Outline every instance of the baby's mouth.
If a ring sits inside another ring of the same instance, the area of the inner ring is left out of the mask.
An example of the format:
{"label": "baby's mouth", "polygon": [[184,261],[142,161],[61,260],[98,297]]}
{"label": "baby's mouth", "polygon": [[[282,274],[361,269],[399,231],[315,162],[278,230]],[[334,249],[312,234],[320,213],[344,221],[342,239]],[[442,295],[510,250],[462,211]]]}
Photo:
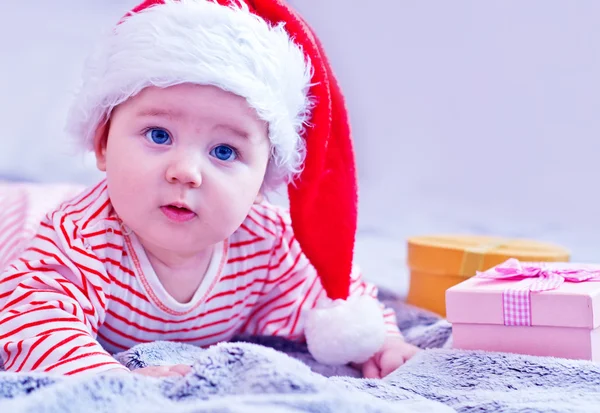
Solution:
{"label": "baby's mouth", "polygon": [[160,208],[164,215],[172,221],[179,222],[185,222],[190,220],[196,217],[196,213],[191,210],[187,206],[180,204],[171,204],[160,207]]}
{"label": "baby's mouth", "polygon": [[191,211],[188,207],[175,205],[171,204],[169,205],[166,206],[166,207],[175,211],[181,211],[183,212],[188,211],[192,212]]}

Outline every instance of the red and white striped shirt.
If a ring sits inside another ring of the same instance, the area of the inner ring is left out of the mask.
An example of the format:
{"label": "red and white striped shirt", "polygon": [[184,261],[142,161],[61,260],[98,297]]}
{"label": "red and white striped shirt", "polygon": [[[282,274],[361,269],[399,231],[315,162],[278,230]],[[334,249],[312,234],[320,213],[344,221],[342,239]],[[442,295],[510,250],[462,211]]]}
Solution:
{"label": "red and white striped shirt", "polygon": [[[217,245],[208,269],[200,286],[189,303],[176,302],[163,288],[135,234],[125,234],[109,200],[106,183],[102,182],[60,205],[44,217],[34,234],[31,230],[37,212],[30,214],[31,190],[26,186],[0,187],[0,261],[11,259],[0,275],[0,353],[7,371],[43,371],[70,375],[81,372],[100,371],[122,367],[110,354],[127,349],[139,343],[161,340],[179,341],[204,346],[227,340],[237,334],[260,334],[302,338],[305,315],[325,293],[314,269],[308,262],[292,232],[289,216],[285,210],[266,203],[255,204],[241,227],[228,239]],[[376,286],[364,282],[356,269],[352,274],[351,295],[377,295]],[[399,334],[393,310],[384,309],[389,334]]]}

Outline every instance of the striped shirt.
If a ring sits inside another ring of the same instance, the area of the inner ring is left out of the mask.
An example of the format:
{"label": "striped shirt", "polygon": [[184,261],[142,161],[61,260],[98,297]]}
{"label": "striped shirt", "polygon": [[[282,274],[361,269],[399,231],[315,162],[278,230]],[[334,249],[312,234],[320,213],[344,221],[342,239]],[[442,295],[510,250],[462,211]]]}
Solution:
{"label": "striped shirt", "polygon": [[[110,355],[141,343],[162,340],[175,341],[204,346],[227,340],[238,334],[278,335],[301,340],[306,313],[325,293],[314,268],[309,264],[293,234],[289,215],[285,210],[264,202],[254,205],[240,228],[228,239],[217,245],[203,280],[189,303],[180,303],[168,294],[161,284],[135,234],[124,231],[108,197],[106,181],[102,181],[55,208],[38,222],[31,214],[31,189],[26,186],[0,187],[0,265],[5,265],[0,277],[0,355],[7,371],[39,371],[70,375],[82,372],[98,372],[123,367]],[[352,272],[351,294],[377,296],[376,286],[363,281],[357,269]],[[395,316],[392,310],[383,308],[389,335],[398,335]]]}

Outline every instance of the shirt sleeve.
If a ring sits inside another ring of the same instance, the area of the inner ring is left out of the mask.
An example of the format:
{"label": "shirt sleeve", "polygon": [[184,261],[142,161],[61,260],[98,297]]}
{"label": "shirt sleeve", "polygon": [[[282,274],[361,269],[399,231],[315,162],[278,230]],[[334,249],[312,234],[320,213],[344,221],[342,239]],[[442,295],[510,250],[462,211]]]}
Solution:
{"label": "shirt sleeve", "polygon": [[56,213],[44,219],[35,237],[25,250],[0,276],[0,354],[6,370],[14,372],[23,371],[46,372],[69,375],[85,372],[100,372],[117,368],[127,370],[100,346],[95,338],[99,327],[104,321],[111,281],[102,262],[77,234],[78,228],[69,218],[67,213]]}
{"label": "shirt sleeve", "polygon": [[[304,323],[308,311],[315,307],[319,300],[326,295],[315,268],[309,263],[293,233],[290,219],[288,214],[279,210],[276,217],[277,223],[276,239],[268,268],[267,284],[264,289],[266,293],[256,305],[241,332],[243,334],[284,336],[293,339],[303,339]],[[351,277],[350,296],[369,295],[376,299],[378,290],[376,286],[364,280],[358,266],[354,265]],[[402,337],[397,325],[394,310],[386,307],[380,303],[384,316],[387,335]]]}

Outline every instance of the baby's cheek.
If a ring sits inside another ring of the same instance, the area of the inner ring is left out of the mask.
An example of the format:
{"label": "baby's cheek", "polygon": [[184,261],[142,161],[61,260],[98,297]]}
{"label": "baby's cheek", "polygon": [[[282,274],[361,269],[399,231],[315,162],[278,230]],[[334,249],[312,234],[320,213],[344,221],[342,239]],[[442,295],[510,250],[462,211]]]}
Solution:
{"label": "baby's cheek", "polygon": [[143,175],[143,171],[135,168],[130,165],[120,164],[115,164],[113,169],[107,168],[108,188],[109,195],[112,204],[120,218],[129,226],[133,228],[138,229],[144,212],[148,209],[148,204],[154,199],[148,192],[153,186]]}
{"label": "baby's cheek", "polygon": [[232,232],[238,229],[246,218],[250,210],[256,199],[258,192],[247,186],[249,185],[241,185],[228,189],[226,194],[219,203],[221,206],[214,211],[218,215],[221,222],[226,223],[227,231]]}
{"label": "baby's cheek", "polygon": [[133,196],[132,192],[137,193],[138,197],[142,196],[144,191],[158,184],[159,176],[160,172],[157,165],[154,164],[153,160],[137,155],[134,151],[129,157],[126,152],[123,153],[116,153],[112,158],[108,159],[107,166],[107,175],[114,187],[122,188],[119,190],[129,196]]}

